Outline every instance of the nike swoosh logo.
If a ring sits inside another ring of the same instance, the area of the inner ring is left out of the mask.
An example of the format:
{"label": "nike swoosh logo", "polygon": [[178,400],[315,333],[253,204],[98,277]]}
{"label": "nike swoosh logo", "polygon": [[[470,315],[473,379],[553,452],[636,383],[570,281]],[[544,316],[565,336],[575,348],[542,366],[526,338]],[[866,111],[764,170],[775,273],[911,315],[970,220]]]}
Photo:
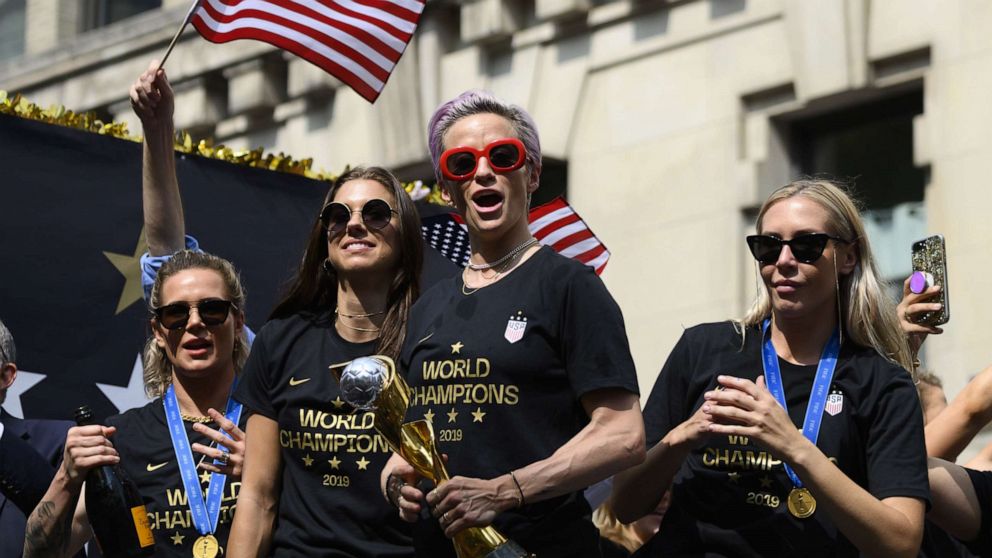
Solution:
{"label": "nike swoosh logo", "polygon": [[146,469],[149,472],[153,472],[163,467],[170,462],[167,462],[169,461],[165,462],[164,462],[157,465],[152,465],[151,463],[147,464]]}
{"label": "nike swoosh logo", "polygon": [[298,380],[297,380],[293,377],[292,376],[289,380],[289,385],[291,386],[295,386],[308,382],[312,378],[306,378]]}
{"label": "nike swoosh logo", "polygon": [[418,345],[426,341],[431,338],[434,334],[434,332],[429,333],[429,334],[418,341],[417,344]]}

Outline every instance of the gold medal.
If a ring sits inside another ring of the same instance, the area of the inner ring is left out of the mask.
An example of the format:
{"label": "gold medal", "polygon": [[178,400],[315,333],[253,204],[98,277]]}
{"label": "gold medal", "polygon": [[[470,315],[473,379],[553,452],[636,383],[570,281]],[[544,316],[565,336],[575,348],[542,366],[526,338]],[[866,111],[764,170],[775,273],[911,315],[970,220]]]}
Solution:
{"label": "gold medal", "polygon": [[790,513],[797,518],[804,519],[812,516],[816,509],[816,502],[810,492],[805,488],[793,488],[788,495],[787,506]]}
{"label": "gold medal", "polygon": [[200,536],[193,544],[192,553],[195,558],[214,558],[218,555],[219,549],[219,545],[217,540],[212,534]]}

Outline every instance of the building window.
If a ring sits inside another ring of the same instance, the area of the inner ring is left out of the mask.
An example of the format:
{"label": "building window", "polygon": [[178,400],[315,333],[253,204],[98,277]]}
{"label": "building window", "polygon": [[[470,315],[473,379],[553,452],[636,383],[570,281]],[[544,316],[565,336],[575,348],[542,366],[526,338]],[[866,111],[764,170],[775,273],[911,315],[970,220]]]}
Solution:
{"label": "building window", "polygon": [[866,229],[882,274],[900,297],[902,280],[911,273],[910,251],[912,242],[927,236],[926,217],[923,203],[928,169],[914,166],[913,149],[913,118],[923,112],[923,93],[919,90],[793,122],[788,131],[792,151],[793,169],[798,176],[824,176],[847,181],[853,186],[853,192],[862,204]]}
{"label": "building window", "polygon": [[86,0],[82,21],[82,30],[86,31],[99,28],[146,11],[161,8],[162,0]]}
{"label": "building window", "polygon": [[23,54],[25,46],[25,0],[0,0],[0,61],[8,60]]}

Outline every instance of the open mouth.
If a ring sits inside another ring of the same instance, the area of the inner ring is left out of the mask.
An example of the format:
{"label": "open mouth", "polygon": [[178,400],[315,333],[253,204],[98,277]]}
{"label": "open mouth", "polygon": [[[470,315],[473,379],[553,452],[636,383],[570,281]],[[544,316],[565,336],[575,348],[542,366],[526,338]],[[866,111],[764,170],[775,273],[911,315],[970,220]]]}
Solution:
{"label": "open mouth", "polygon": [[208,353],[213,344],[211,342],[204,339],[193,339],[182,344],[183,349],[193,356],[202,356]]}
{"label": "open mouth", "polygon": [[493,190],[483,190],[473,196],[472,201],[477,210],[484,213],[498,210],[502,205],[504,199],[502,194]]}

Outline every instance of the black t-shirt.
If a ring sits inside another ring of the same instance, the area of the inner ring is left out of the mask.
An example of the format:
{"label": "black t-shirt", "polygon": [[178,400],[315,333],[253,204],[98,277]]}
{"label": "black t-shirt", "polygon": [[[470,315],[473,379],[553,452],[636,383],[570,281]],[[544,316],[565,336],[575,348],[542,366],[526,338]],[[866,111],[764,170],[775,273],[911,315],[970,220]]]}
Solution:
{"label": "black t-shirt", "polygon": [[[441,282],[423,295],[412,310],[402,364],[412,391],[407,420],[432,419],[439,450],[449,455],[448,470],[453,475],[491,479],[550,456],[589,423],[579,397],[602,388],[617,388],[637,394],[638,387],[620,310],[592,269],[544,247],[510,274],[494,284],[467,294],[460,276]],[[599,556],[598,535],[590,520],[591,511],[581,493],[573,493],[505,512],[496,517],[493,526],[528,550],[544,558],[556,556]],[[453,556],[452,543],[444,538],[434,519],[428,519],[415,526],[415,545],[419,556]]]}
{"label": "black t-shirt", "polygon": [[[163,400],[159,398],[144,406],[107,419],[107,424],[118,428],[111,440],[121,457],[120,463],[143,497],[156,544],[156,556],[171,556],[187,558],[192,555],[193,544],[201,536],[193,523],[184,486],[166,420]],[[228,480],[225,485],[215,535],[222,550],[226,550],[230,528],[241,483]],[[184,422],[189,442],[210,445],[211,440],[193,430],[191,422]],[[210,473],[197,469],[204,495],[210,482]],[[239,424],[243,427],[247,413],[243,413]],[[193,452],[194,462],[198,462],[201,455]],[[210,428],[218,429],[217,425],[211,422]]]}
{"label": "black t-shirt", "polygon": [[[807,519],[796,519],[787,511],[786,498],[793,486],[777,457],[745,437],[714,435],[686,459],[672,484],[673,498],[658,534],[639,552],[637,556],[830,556],[858,556],[858,551],[837,529],[826,513],[819,511]],[[850,478],[878,499],[901,496],[930,502],[921,406],[909,373],[870,350],[846,341],[841,349],[823,417],[817,445]],[[644,410],[648,448],[657,443],[667,432],[689,418],[702,404],[704,392],[717,388],[716,375],[725,374],[754,380],[763,373],[761,357],[762,334],[758,328],[747,328],[744,342],[731,322],[698,325],[685,331],[662,370]],[[779,359],[789,413],[798,429],[802,423],[817,366],[798,366]]]}
{"label": "black t-shirt", "polygon": [[319,315],[301,314],[268,322],[261,330],[255,340],[235,395],[246,407],[278,422],[282,461],[282,484],[271,550],[272,556],[412,557],[409,525],[401,521],[396,510],[382,497],[379,486],[380,472],[391,453],[384,439],[373,429],[373,413],[355,410],[341,399],[338,384],[327,367],[374,353],[376,342],[350,343],[340,337],[333,325],[333,315],[325,312]]}

